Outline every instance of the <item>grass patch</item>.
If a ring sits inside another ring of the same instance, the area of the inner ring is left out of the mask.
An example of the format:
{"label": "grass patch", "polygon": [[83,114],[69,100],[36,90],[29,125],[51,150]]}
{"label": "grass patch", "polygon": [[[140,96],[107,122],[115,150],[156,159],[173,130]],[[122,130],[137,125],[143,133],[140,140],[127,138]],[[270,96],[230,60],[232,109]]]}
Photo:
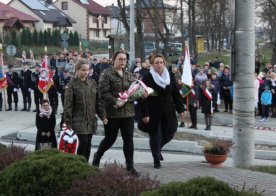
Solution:
{"label": "grass patch", "polygon": [[260,172],[267,173],[271,174],[276,175],[276,166],[254,166],[247,168],[253,171],[257,171]]}

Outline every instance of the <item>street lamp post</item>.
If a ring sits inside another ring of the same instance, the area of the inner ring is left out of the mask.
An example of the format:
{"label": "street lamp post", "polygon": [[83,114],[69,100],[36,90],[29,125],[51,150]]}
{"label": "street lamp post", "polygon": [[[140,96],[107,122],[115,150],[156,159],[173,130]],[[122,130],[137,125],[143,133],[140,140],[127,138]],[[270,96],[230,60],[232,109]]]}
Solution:
{"label": "street lamp post", "polygon": [[135,26],[134,28],[134,15],[135,17],[134,10],[134,0],[130,0],[130,33],[129,37],[130,43],[129,60],[130,64],[131,63],[134,61],[135,57],[135,45],[134,30]]}

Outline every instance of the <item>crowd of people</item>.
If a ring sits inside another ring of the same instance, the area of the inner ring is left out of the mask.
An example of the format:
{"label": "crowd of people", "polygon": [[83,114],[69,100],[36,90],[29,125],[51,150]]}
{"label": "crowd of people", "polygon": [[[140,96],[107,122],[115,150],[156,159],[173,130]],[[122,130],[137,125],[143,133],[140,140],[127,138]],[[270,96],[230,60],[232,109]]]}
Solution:
{"label": "crowd of people", "polygon": [[[7,79],[8,111],[14,110],[18,111],[18,93],[20,88],[22,93],[23,101],[23,107],[20,111],[31,111],[32,93],[34,98],[35,106],[33,112],[37,112],[36,119],[37,133],[36,150],[41,149],[41,142],[51,143],[51,148],[57,147],[57,143],[54,130],[56,125],[56,115],[59,104],[59,93],[63,107],[62,120],[68,128],[74,130],[79,139],[79,147],[76,154],[84,156],[88,162],[90,157],[91,143],[93,135],[97,129],[97,116],[103,121],[105,135],[93,157],[92,165],[99,166],[103,155],[115,143],[120,129],[123,141],[123,150],[126,162],[126,169],[134,175],[139,175],[134,166],[134,146],[133,142],[134,122],[138,121],[138,127],[149,134],[149,144],[152,154],[154,168],[160,168],[163,157],[161,153],[162,147],[172,139],[178,127],[185,127],[184,111],[186,110],[190,113],[191,121],[190,129],[197,129],[197,112],[199,108],[204,115],[207,130],[211,130],[213,113],[220,112],[218,106],[223,98],[224,102],[224,112],[232,113],[233,105],[233,83],[231,79],[229,66],[225,65],[217,58],[213,61],[206,62],[203,66],[198,65],[195,58],[191,58],[191,70],[193,79],[191,89],[188,94],[183,94],[181,80],[184,57],[179,57],[178,61],[168,67],[165,58],[161,55],[155,53],[144,62],[137,58],[128,64],[128,54],[124,51],[115,52],[112,59],[104,58],[100,60],[95,58],[87,48],[81,56],[76,52],[64,51],[51,57],[49,63],[50,69],[52,70],[54,83],[48,91],[49,100],[43,98],[43,94],[39,91],[38,86],[40,71],[40,65],[36,64],[33,73],[26,62],[22,64],[23,69],[18,73],[14,70],[12,65],[8,66]],[[268,121],[268,116],[276,117],[276,66],[272,67],[269,62],[261,72],[258,62],[256,60],[256,79],[255,83],[256,91],[256,110],[262,117],[260,121]],[[119,99],[119,93],[126,91],[137,78],[154,90],[154,95],[145,94],[140,100],[126,102]],[[180,125],[178,122],[176,112],[180,118]]]}

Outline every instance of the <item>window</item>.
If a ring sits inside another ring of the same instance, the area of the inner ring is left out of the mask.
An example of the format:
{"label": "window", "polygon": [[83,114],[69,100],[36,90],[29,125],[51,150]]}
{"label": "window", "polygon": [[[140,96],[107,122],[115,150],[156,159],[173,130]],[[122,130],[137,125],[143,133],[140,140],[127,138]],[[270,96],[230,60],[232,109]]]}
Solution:
{"label": "window", "polygon": [[107,16],[103,16],[103,20],[102,18],[103,22],[103,23],[107,24]]}
{"label": "window", "polygon": [[98,20],[96,16],[93,16],[93,23],[98,23]]}
{"label": "window", "polygon": [[62,11],[63,10],[68,10],[68,2],[61,2]]}
{"label": "window", "polygon": [[99,30],[94,30],[94,37],[100,38],[99,37]]}
{"label": "window", "polygon": [[106,37],[107,37],[107,30],[103,30],[103,36]]}

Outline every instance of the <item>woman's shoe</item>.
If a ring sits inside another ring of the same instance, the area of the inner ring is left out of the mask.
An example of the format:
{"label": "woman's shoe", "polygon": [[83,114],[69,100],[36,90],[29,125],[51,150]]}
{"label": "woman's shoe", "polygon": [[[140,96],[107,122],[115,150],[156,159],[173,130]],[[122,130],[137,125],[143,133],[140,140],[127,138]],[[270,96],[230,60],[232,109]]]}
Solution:
{"label": "woman's shoe", "polygon": [[161,164],[159,160],[158,161],[154,161],[154,168],[157,169],[161,168]]}
{"label": "woman's shoe", "polygon": [[163,161],[164,159],[161,153],[160,155],[160,161]]}

